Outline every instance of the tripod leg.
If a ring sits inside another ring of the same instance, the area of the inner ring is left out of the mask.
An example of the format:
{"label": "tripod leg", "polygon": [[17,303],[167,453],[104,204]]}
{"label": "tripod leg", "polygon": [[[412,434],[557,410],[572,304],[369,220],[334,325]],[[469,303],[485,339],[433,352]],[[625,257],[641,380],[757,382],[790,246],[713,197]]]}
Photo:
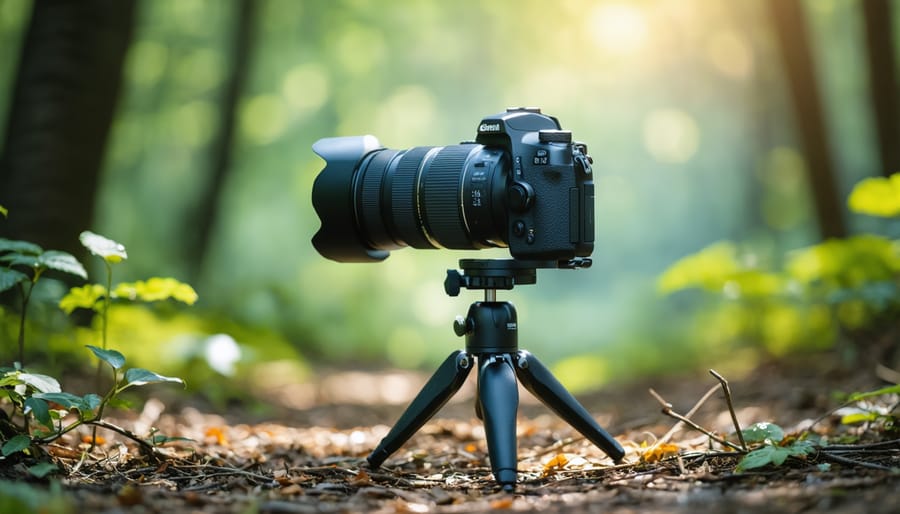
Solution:
{"label": "tripod leg", "polygon": [[625,453],[621,445],[601,427],[578,401],[565,389],[545,366],[535,357],[527,351],[521,350],[518,354],[516,373],[525,388],[563,419],[611,457],[615,462],[619,462]]}
{"label": "tripod leg", "polygon": [[516,378],[510,354],[496,354],[479,358],[479,396],[492,470],[495,479],[505,490],[510,491],[514,488],[517,472],[516,418],[518,403],[518,392]]}
{"label": "tripod leg", "polygon": [[471,357],[466,352],[459,350],[452,353],[441,365],[407,408],[398,421],[367,459],[372,468],[378,468],[391,454],[397,450],[443,406],[459,389],[465,381],[471,368]]}

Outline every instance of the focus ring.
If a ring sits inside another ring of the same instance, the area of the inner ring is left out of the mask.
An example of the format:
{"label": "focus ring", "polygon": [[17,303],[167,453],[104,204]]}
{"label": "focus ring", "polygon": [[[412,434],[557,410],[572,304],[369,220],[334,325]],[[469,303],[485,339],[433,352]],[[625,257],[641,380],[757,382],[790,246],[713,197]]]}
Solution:
{"label": "focus ring", "polygon": [[383,220],[382,211],[381,193],[386,169],[392,158],[399,152],[385,149],[380,151],[372,157],[359,180],[359,188],[358,197],[359,201],[358,210],[359,214],[358,223],[363,229],[364,236],[374,248],[387,248],[392,249],[398,246],[391,237]]}
{"label": "focus ring", "polygon": [[433,147],[416,147],[408,150],[401,155],[394,174],[390,188],[390,213],[385,213],[385,216],[390,216],[392,227],[396,233],[396,239],[404,242],[410,247],[422,249],[430,249],[435,247],[428,242],[421,229],[421,223],[416,207],[416,181],[422,161]]}
{"label": "focus ring", "polygon": [[466,160],[473,147],[472,145],[455,145],[443,148],[422,173],[422,194],[424,201],[424,227],[433,239],[445,248],[460,249],[474,249],[463,223],[460,201],[461,181]]}

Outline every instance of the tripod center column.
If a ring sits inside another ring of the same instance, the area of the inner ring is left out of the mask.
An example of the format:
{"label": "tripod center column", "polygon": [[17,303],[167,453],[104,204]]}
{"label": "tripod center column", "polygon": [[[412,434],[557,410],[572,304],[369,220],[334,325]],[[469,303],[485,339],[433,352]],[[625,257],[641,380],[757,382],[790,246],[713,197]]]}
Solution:
{"label": "tripod center column", "polygon": [[484,301],[471,304],[466,321],[469,329],[466,334],[466,351],[472,354],[513,353],[518,351],[518,342],[517,338],[518,330],[516,309],[510,302]]}

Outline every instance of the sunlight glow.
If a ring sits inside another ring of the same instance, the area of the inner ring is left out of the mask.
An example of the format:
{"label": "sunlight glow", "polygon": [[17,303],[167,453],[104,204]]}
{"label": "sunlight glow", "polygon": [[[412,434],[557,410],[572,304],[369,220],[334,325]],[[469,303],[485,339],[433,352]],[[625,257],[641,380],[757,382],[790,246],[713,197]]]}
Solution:
{"label": "sunlight glow", "polygon": [[679,109],[670,108],[654,110],[647,115],[643,124],[643,136],[645,148],[657,161],[667,163],[682,163],[687,161],[695,155],[699,147],[700,137],[700,131],[698,125],[693,116]]}
{"label": "sunlight glow", "polygon": [[638,9],[630,5],[622,3],[604,3],[594,9],[589,18],[593,40],[599,48],[611,54],[623,55],[632,53],[640,49],[645,43],[649,33],[645,17]]}
{"label": "sunlight glow", "polygon": [[747,79],[753,71],[753,52],[748,41],[732,31],[722,31],[713,35],[707,43],[707,55],[714,66],[723,74],[735,79]]}

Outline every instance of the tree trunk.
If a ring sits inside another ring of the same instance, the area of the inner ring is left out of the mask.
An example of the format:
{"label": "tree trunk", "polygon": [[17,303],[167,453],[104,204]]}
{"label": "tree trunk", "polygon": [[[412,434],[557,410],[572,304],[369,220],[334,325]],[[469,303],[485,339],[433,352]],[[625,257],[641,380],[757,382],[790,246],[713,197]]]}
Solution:
{"label": "tree trunk", "polygon": [[767,0],[785,70],[801,144],[807,159],[810,185],[812,191],[817,219],[822,239],[846,236],[843,203],[840,198],[830,152],[830,145],[817,82],[803,6],[799,0]]}
{"label": "tree trunk", "polygon": [[188,239],[188,249],[187,256],[190,260],[190,272],[191,280],[198,281],[213,238],[214,224],[218,213],[224,187],[231,166],[237,116],[237,110],[248,72],[254,37],[254,32],[257,4],[252,0],[241,0],[236,8],[234,19],[232,58],[231,72],[226,84],[221,104],[223,116],[218,132],[211,147],[210,166],[210,174],[205,191],[199,198],[192,217],[197,220],[198,225],[194,237]]}
{"label": "tree trunk", "polygon": [[8,238],[29,240],[44,247],[68,251],[76,255],[84,253],[78,241],[78,234],[91,226],[95,194],[106,142],[118,98],[125,55],[131,39],[135,2],[131,0],[36,0],[22,47],[22,53],[12,94],[4,147],[0,160],[0,203],[9,209],[8,221],[0,224],[0,234]]}
{"label": "tree trunk", "polygon": [[893,46],[892,11],[890,0],[863,0],[862,6],[865,23],[869,77],[873,117],[876,124],[881,171],[886,176],[900,171],[900,109],[898,109],[895,53]]}

